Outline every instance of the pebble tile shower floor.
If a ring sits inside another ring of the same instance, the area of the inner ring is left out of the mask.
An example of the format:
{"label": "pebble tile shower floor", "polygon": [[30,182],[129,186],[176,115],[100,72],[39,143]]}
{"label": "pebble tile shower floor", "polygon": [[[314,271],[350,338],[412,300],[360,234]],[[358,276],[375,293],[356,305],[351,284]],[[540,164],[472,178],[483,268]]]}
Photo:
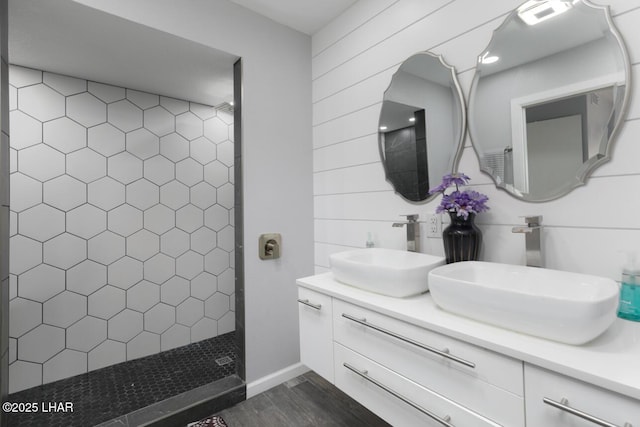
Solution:
{"label": "pebble tile shower floor", "polygon": [[46,402],[73,402],[73,412],[68,413],[44,412],[16,414],[9,414],[9,425],[13,427],[89,427],[133,411],[231,375],[235,373],[235,333],[231,332],[216,337],[157,354],[111,366],[9,395],[8,402]]}

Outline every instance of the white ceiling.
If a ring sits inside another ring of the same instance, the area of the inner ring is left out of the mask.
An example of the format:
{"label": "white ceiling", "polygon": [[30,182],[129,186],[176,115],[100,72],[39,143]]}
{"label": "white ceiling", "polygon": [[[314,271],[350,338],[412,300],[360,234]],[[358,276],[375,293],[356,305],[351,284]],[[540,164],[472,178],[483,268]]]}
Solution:
{"label": "white ceiling", "polygon": [[[73,0],[9,0],[9,63],[90,80],[192,101],[214,106],[232,100],[233,90],[232,66],[239,57],[126,20]],[[304,33],[313,34],[358,0],[230,0],[242,6]]]}
{"label": "white ceiling", "polygon": [[232,2],[254,11],[277,22],[309,35],[312,35],[357,1],[358,0],[231,0]]}
{"label": "white ceiling", "polygon": [[90,80],[215,106],[233,100],[233,64],[238,58],[227,53],[129,21],[70,0],[9,0],[9,63]]}

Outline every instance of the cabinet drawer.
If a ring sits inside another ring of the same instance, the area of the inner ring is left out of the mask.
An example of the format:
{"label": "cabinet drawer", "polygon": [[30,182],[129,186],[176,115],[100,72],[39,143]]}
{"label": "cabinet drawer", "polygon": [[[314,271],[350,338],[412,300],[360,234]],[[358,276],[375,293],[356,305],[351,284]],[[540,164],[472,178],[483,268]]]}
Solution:
{"label": "cabinet drawer", "polygon": [[300,336],[300,352],[301,362],[324,378],[333,383],[333,343],[332,320],[332,297],[304,288],[298,287],[298,301]]}
{"label": "cabinet drawer", "polygon": [[[640,426],[640,401],[573,379],[525,363],[525,393],[526,397],[527,427],[575,427],[618,426],[623,427],[627,423]],[[569,411],[575,410],[599,420],[606,422],[599,424],[595,421],[589,421]],[[552,406],[551,401],[562,404],[572,409],[563,409]],[[550,400],[545,404],[545,398]]]}
{"label": "cabinet drawer", "polygon": [[[496,427],[500,425],[491,421],[448,399],[403,377],[392,371],[335,342],[334,346],[335,374],[335,385],[349,395],[395,427],[408,426],[412,427],[419,426]],[[433,417],[440,419],[446,423],[436,421]]]}
{"label": "cabinet drawer", "polygon": [[[421,385],[461,404],[499,423],[513,427],[524,426],[523,371],[522,362],[424,329],[339,300],[334,299],[333,313],[334,319],[334,340]],[[442,353],[435,353],[426,348],[434,349]]]}

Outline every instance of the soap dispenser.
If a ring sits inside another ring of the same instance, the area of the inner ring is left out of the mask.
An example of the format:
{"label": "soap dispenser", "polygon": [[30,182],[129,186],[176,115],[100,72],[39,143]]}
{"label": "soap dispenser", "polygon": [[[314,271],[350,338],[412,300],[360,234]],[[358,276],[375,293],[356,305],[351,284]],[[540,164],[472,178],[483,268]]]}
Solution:
{"label": "soap dispenser", "polygon": [[628,255],[627,263],[623,268],[620,295],[620,299],[618,311],[618,317],[629,320],[636,321],[640,321],[640,266],[637,264],[635,254],[631,252]]}

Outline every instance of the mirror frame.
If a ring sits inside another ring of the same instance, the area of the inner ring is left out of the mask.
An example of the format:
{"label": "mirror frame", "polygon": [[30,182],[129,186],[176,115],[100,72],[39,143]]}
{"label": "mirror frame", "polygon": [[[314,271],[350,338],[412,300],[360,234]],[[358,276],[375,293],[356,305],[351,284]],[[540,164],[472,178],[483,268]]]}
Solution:
{"label": "mirror frame", "polygon": [[[453,92],[452,98],[456,96],[459,103],[460,123],[458,140],[451,142],[456,145],[451,164],[451,170],[447,173],[454,173],[457,169],[464,147],[464,143],[467,132],[467,110],[466,101],[455,71],[455,67],[446,63],[442,55],[433,53],[428,51],[420,51],[406,58],[399,66],[392,76],[388,85],[383,94],[382,105],[386,101],[387,95],[394,81],[401,69],[403,64],[413,58],[424,55],[431,59],[437,60],[442,67],[450,73],[451,88]],[[392,187],[395,193],[401,196],[403,200],[415,204],[423,204],[428,202],[440,195],[439,193],[428,195],[425,199],[417,201],[408,199],[402,194],[396,190],[394,183],[389,178],[389,172],[385,160],[383,142],[380,130],[381,122],[382,106],[377,129],[379,155],[385,174],[385,179]],[[432,187],[440,183],[430,185]]]}
{"label": "mirror frame", "polygon": [[[503,183],[498,182],[491,170],[482,167],[481,153],[478,148],[476,125],[472,119],[475,109],[474,100],[479,78],[478,65],[476,65],[476,69],[469,93],[468,122],[468,127],[470,139],[479,164],[480,170],[491,178],[497,188],[506,192],[517,199],[529,202],[544,202],[554,200],[566,195],[576,188],[586,184],[593,171],[605,163],[611,160],[611,153],[614,142],[627,115],[631,93],[632,76],[630,58],[622,37],[611,18],[609,5],[597,5],[588,0],[577,0],[584,5],[602,13],[611,34],[617,43],[623,64],[622,70],[625,74],[625,86],[624,93],[618,116],[608,138],[604,154],[599,154],[585,161],[576,173],[572,181],[562,183],[554,193],[539,197],[533,197],[523,196],[511,190]],[[524,3],[512,11],[498,27],[493,30],[490,41],[478,57],[476,64],[480,64],[481,56],[490,50],[496,34],[502,30],[514,19],[518,19],[518,10]],[[512,145],[514,137],[510,137],[507,145]],[[512,124],[512,118],[508,121]]]}

